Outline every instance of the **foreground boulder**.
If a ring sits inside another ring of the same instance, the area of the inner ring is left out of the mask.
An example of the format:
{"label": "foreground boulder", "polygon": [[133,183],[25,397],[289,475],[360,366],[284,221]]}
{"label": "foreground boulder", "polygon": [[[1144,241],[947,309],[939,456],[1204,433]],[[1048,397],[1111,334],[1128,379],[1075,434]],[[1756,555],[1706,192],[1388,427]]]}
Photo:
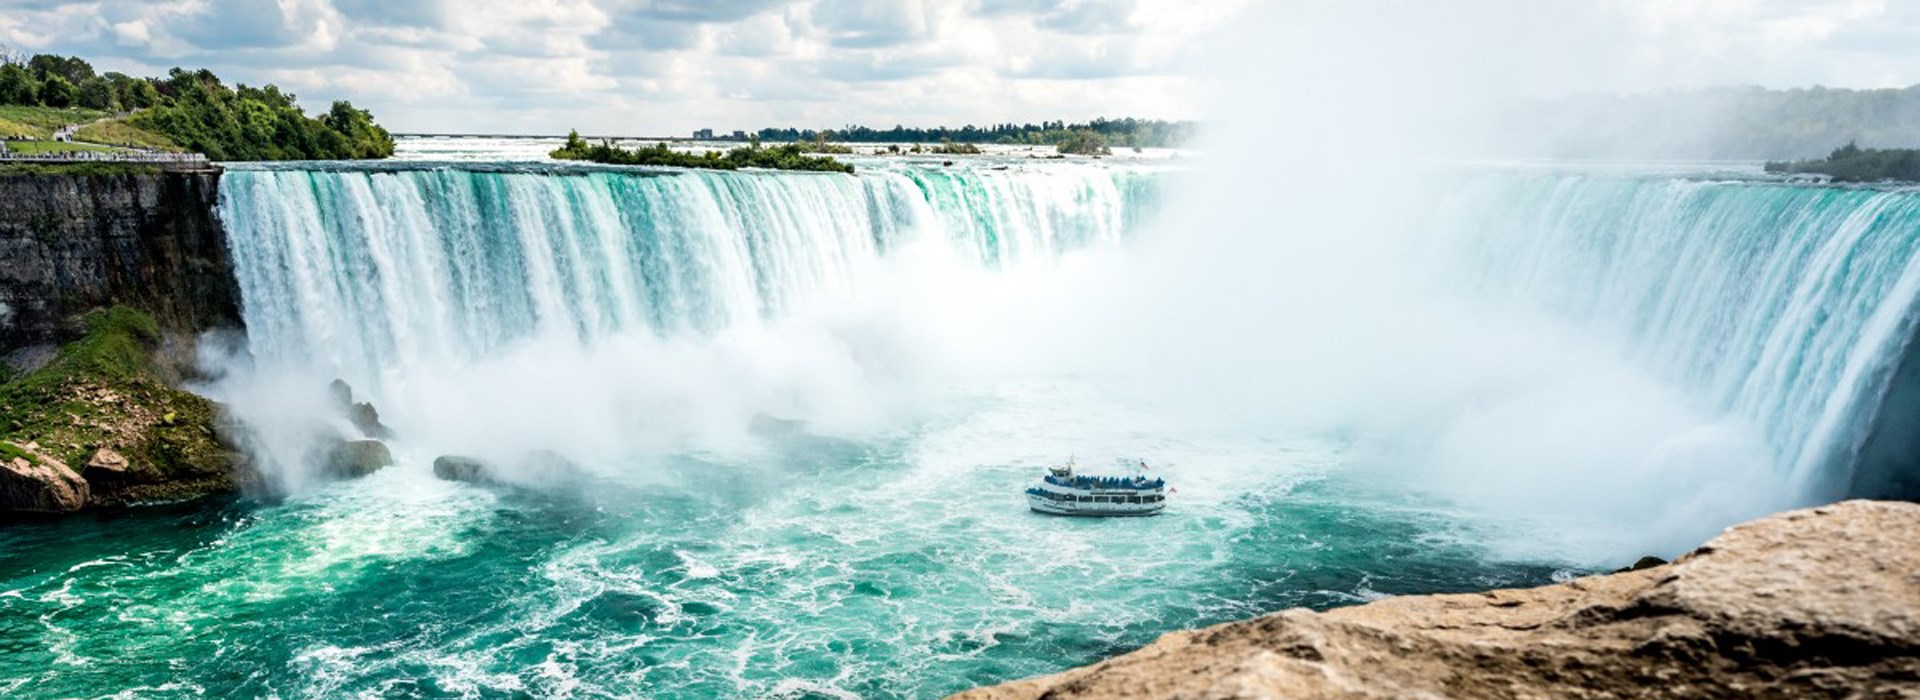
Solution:
{"label": "foreground boulder", "polygon": [[1705,546],[1666,565],[1537,588],[1458,595],[1408,596],[1320,613],[1297,609],[1199,630],[1171,633],[1139,651],[1064,673],[970,691],[954,697],[970,700],[1102,698],[1920,698],[1920,532],[1920,504],[1854,501],[1827,507],[1783,513],[1729,529]]}
{"label": "foreground boulder", "polygon": [[30,442],[24,443],[0,442],[0,512],[8,511],[26,513],[65,513],[79,510],[87,505],[89,497],[88,483],[66,464],[43,453],[37,444]]}
{"label": "foreground boulder", "polygon": [[479,459],[452,455],[444,455],[434,459],[433,470],[437,477],[444,480],[480,484],[492,483],[495,478],[489,465]]}
{"label": "foreground boulder", "polygon": [[394,463],[391,452],[385,444],[376,440],[355,440],[338,442],[328,453],[323,463],[324,476],[336,479],[347,479],[364,477]]}

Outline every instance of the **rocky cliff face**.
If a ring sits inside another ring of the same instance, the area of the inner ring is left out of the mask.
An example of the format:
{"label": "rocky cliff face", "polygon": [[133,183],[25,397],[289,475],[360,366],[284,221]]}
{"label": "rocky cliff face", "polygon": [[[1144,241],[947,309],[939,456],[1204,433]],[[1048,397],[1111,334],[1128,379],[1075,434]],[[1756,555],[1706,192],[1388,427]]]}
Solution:
{"label": "rocky cliff face", "polygon": [[77,312],[121,302],[150,312],[167,329],[190,330],[239,325],[239,296],[223,231],[215,213],[219,171],[104,174],[17,174],[0,176],[0,350],[61,340],[77,335],[80,329],[67,327]]}
{"label": "rocky cliff face", "polygon": [[1672,564],[1538,588],[1462,595],[1409,596],[1320,613],[1300,609],[1166,636],[1148,647],[1092,666],[961,694],[963,700],[1114,698],[1920,698],[1920,547],[1920,504],[1852,501],[1826,507],[1785,513],[1736,527]]}

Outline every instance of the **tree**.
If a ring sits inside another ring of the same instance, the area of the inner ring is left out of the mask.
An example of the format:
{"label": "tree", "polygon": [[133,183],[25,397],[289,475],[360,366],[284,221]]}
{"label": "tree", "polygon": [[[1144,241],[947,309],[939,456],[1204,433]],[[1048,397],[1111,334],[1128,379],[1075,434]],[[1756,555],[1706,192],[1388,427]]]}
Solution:
{"label": "tree", "polygon": [[1104,138],[1094,131],[1088,130],[1080,130],[1072,132],[1056,146],[1058,152],[1064,154],[1089,155],[1109,155],[1111,151]]}
{"label": "tree", "polygon": [[28,66],[37,79],[44,81],[53,76],[58,76],[66,80],[71,84],[78,84],[96,76],[92,67],[87,61],[77,57],[65,57],[48,54],[39,54],[29,59]]}
{"label": "tree", "polygon": [[161,95],[151,81],[143,79],[135,79],[122,90],[119,99],[124,109],[144,109],[153,107],[158,105],[161,99]]}
{"label": "tree", "polygon": [[118,111],[118,105],[113,87],[106,79],[99,77],[92,77],[81,83],[78,88],[78,104],[86,108],[105,111]]}
{"label": "tree", "polygon": [[38,103],[39,86],[32,76],[29,70],[16,63],[10,63],[0,67],[0,104],[21,105],[34,105]]}
{"label": "tree", "polygon": [[39,100],[42,105],[62,108],[72,106],[78,98],[78,91],[74,84],[58,74],[48,76],[40,86]]}

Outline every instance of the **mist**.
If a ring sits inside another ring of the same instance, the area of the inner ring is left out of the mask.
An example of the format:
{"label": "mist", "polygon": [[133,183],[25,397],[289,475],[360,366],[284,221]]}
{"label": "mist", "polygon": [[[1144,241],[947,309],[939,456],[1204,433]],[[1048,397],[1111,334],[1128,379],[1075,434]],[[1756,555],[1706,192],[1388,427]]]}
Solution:
{"label": "mist", "polygon": [[[601,478],[646,482],[674,455],[747,466],[778,445],[754,429],[768,421],[846,440],[902,433],[1003,387],[1082,381],[1143,412],[1100,433],[1173,436],[1185,431],[1243,436],[1247,440],[1333,437],[1347,446],[1344,477],[1439,494],[1483,515],[1539,527],[1576,543],[1553,554],[1580,562],[1684,551],[1724,525],[1805,500],[1788,482],[1762,427],[1727,413],[1638,357],[1632,337],[1475,288],[1457,247],[1479,224],[1443,214],[1457,197],[1464,163],[1487,156],[1503,136],[1479,116],[1515,99],[1577,92],[1590,82],[1618,81],[1636,44],[1624,22],[1603,8],[1516,2],[1422,3],[1299,3],[1255,9],[1195,67],[1213,90],[1195,157],[1166,178],[1166,204],[1134,238],[985,264],[926,213],[885,252],[836,249],[806,263],[831,272],[763,317],[734,312],[719,328],[643,327],[591,332],[545,320],[537,332],[470,355],[405,356],[378,367],[328,357],[340,348],[231,364],[219,394],[257,429],[261,454],[283,490],[316,489],[314,423],[354,433],[324,411],[324,381],[343,375],[376,404],[416,463],[441,453],[480,456],[501,466],[508,481],[581,489],[526,463],[525,454],[552,451]],[[1244,465],[1211,463],[1200,452],[1169,455],[1189,483],[1222,490],[1245,474]],[[1104,449],[1094,438],[1055,435],[1025,448],[983,447],[980,452],[1047,460],[1039,445]],[[1098,212],[1049,184],[1050,216],[1089,218]],[[605,212],[548,221],[558,229],[619,219]],[[585,303],[577,283],[544,303]],[[403,334],[364,343],[401,346],[421,339]],[[380,246],[407,235],[398,230],[367,234]],[[401,308],[393,318],[427,318],[428,312]],[[408,303],[444,304],[439,290]],[[428,264],[431,254],[395,248]],[[1078,429],[1059,418],[1054,432]]]}

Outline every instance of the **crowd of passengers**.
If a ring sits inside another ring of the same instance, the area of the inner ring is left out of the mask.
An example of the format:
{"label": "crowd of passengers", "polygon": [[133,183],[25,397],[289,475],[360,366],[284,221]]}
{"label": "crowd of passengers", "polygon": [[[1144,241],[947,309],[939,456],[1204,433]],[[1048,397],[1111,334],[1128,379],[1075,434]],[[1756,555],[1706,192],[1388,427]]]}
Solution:
{"label": "crowd of passengers", "polygon": [[1049,475],[1044,478],[1049,483],[1060,486],[1072,488],[1144,489],[1154,489],[1164,487],[1164,480],[1159,478],[1148,480],[1143,477],[1106,477],[1076,476],[1066,479]]}

